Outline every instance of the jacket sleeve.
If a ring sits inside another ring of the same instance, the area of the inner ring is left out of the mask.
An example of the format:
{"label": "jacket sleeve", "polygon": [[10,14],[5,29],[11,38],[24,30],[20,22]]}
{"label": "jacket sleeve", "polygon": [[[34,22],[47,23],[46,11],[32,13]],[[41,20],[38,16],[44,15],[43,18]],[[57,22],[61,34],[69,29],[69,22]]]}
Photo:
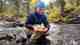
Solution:
{"label": "jacket sleeve", "polygon": [[44,25],[47,29],[48,28],[49,31],[49,26],[50,28],[46,15],[43,20],[44,20],[43,23],[44,21]]}
{"label": "jacket sleeve", "polygon": [[33,30],[33,26],[32,28],[33,23],[33,19],[31,18],[34,18],[30,15],[27,19],[25,24],[26,28]]}

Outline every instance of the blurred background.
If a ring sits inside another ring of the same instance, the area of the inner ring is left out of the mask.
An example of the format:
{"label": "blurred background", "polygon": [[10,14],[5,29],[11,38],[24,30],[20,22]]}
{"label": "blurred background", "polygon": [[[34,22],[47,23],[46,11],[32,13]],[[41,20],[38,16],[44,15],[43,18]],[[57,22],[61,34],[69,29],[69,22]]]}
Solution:
{"label": "blurred background", "polygon": [[[19,24],[24,25],[25,21],[29,15],[29,14],[33,13],[36,5],[38,3],[41,1],[45,3],[46,8],[44,9],[46,9],[45,12],[46,15],[50,24],[51,24],[52,28],[51,30],[52,30],[49,36],[50,37],[52,37],[51,41],[53,42],[51,44],[53,45],[54,42],[54,45],[80,45],[79,42],[80,44],[80,35],[79,37],[80,31],[80,25],[76,25],[79,24],[80,24],[80,0],[0,0],[0,45],[17,45],[16,42],[15,35],[17,36],[20,37],[18,36],[19,34],[19,33],[23,33],[23,31],[20,31],[24,29],[24,27],[17,28],[16,25],[17,24]],[[12,38],[6,39],[9,37],[10,35],[11,37],[13,38],[11,39]],[[66,25],[67,24],[74,24],[72,25]],[[4,36],[5,38],[5,39],[2,39]],[[6,35],[9,35],[9,36],[8,36],[6,37]],[[13,41],[9,41],[10,39]],[[26,35],[25,33],[23,36]],[[54,24],[57,23],[59,24]],[[62,25],[63,23],[64,25]],[[18,35],[16,34],[18,33]]]}
{"label": "blurred background", "polygon": [[[20,17],[22,21],[24,21],[28,15],[34,11],[34,8],[36,4],[37,3],[41,1],[43,1],[44,2],[46,7],[46,11],[45,12],[48,18],[49,22],[54,22],[52,23],[56,22],[60,23],[58,22],[63,23],[79,23],[80,20],[78,18],[76,19],[72,19],[75,18],[78,16],[79,18],[80,13],[79,9],[80,11],[80,0],[0,0],[0,17],[6,17],[6,15],[8,19],[8,17],[12,17],[15,16],[13,17],[19,16]],[[75,20],[76,20],[76,21],[75,22]],[[78,21],[77,22],[77,20],[78,20]]]}

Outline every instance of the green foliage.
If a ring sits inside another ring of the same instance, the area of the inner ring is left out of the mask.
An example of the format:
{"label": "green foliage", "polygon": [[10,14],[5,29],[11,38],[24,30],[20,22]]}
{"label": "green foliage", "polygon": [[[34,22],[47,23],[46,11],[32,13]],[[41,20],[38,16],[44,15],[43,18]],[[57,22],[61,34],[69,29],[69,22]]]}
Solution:
{"label": "green foliage", "polygon": [[[72,19],[71,16],[68,16],[73,14],[76,15],[77,14],[77,15],[80,15],[80,3],[79,3],[80,1],[79,0],[61,0],[61,1],[60,0],[57,0],[58,2],[56,2],[57,5],[55,5],[53,4],[53,6],[52,5],[49,5],[49,12],[50,13],[48,18],[49,19],[49,22],[58,22],[59,20],[62,20],[64,23],[71,23]],[[57,6],[60,6],[61,7],[61,3],[63,5],[64,3],[63,1],[65,1],[65,5],[63,6],[64,7],[64,15],[67,15],[65,17],[63,17],[60,15],[61,12],[60,12],[61,8],[57,7]],[[52,7],[52,8],[51,8]]]}
{"label": "green foliage", "polygon": [[60,12],[58,8],[54,7],[54,8],[50,10],[50,13],[48,17],[49,22],[58,22],[60,19],[61,21],[63,17],[60,15]]}
{"label": "green foliage", "polygon": [[[56,0],[59,1],[54,4],[49,5],[48,7],[49,9],[48,8],[49,14],[48,18],[49,22],[57,22],[61,20],[62,21],[64,21],[64,23],[70,23],[71,21],[71,17],[68,15],[71,15],[72,12],[74,15],[76,14],[80,15],[80,2],[79,4],[80,0]],[[9,15],[10,16],[18,14],[17,13],[18,10],[19,12],[19,16],[20,16],[22,20],[26,19],[27,11],[26,12],[27,8],[26,5],[28,4],[25,4],[25,6],[21,5],[24,7],[21,8],[20,9],[18,3],[20,2],[16,2],[16,0],[15,1],[15,4],[13,4],[11,3],[8,7],[6,4],[5,6],[4,4],[4,8],[0,8],[0,15]],[[65,6],[63,6],[64,8],[64,13],[66,14],[63,14],[68,16],[64,17],[63,17],[60,15],[61,11],[60,13],[61,7],[60,9],[61,5],[61,4]],[[31,0],[29,0],[31,7],[30,5],[30,7],[32,10],[35,6],[35,4],[31,4],[31,2],[30,2]],[[6,5],[7,7],[5,9],[5,7]],[[20,0],[17,0],[18,1]],[[26,1],[27,1],[28,0],[26,0]],[[19,8],[19,11],[18,9]]]}
{"label": "green foliage", "polygon": [[65,22],[63,23],[71,23],[72,19],[71,16],[68,16],[64,17],[63,21]]}

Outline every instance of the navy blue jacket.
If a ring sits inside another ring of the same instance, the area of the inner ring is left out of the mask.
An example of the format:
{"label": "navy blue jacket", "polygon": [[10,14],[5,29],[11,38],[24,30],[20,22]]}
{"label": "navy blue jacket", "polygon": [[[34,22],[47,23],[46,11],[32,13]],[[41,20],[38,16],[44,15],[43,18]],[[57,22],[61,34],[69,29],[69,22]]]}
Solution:
{"label": "navy blue jacket", "polygon": [[32,26],[33,25],[38,24],[42,24],[43,23],[45,27],[48,27],[48,21],[46,16],[45,15],[41,15],[37,13],[33,13],[35,14],[31,14],[28,18],[25,25],[26,25],[27,28],[32,29],[33,29]]}

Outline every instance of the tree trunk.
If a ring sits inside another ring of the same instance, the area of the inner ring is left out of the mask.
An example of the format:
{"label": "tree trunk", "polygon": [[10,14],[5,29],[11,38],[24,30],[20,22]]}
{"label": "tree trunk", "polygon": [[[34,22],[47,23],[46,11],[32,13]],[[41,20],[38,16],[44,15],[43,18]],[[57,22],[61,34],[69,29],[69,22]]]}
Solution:
{"label": "tree trunk", "polygon": [[29,15],[30,11],[30,0],[27,0],[27,17]]}
{"label": "tree trunk", "polygon": [[76,1],[77,5],[78,7],[80,5],[79,1],[80,3],[80,0],[78,0]]}
{"label": "tree trunk", "polygon": [[61,8],[61,15],[64,16],[65,16],[64,13],[64,7],[65,3],[64,0],[60,0]]}
{"label": "tree trunk", "polygon": [[3,10],[3,4],[2,0],[0,0],[0,12],[4,11]]}
{"label": "tree trunk", "polygon": [[16,0],[15,4],[16,6],[16,15],[19,15],[19,7],[20,9],[19,4],[19,0]]}

